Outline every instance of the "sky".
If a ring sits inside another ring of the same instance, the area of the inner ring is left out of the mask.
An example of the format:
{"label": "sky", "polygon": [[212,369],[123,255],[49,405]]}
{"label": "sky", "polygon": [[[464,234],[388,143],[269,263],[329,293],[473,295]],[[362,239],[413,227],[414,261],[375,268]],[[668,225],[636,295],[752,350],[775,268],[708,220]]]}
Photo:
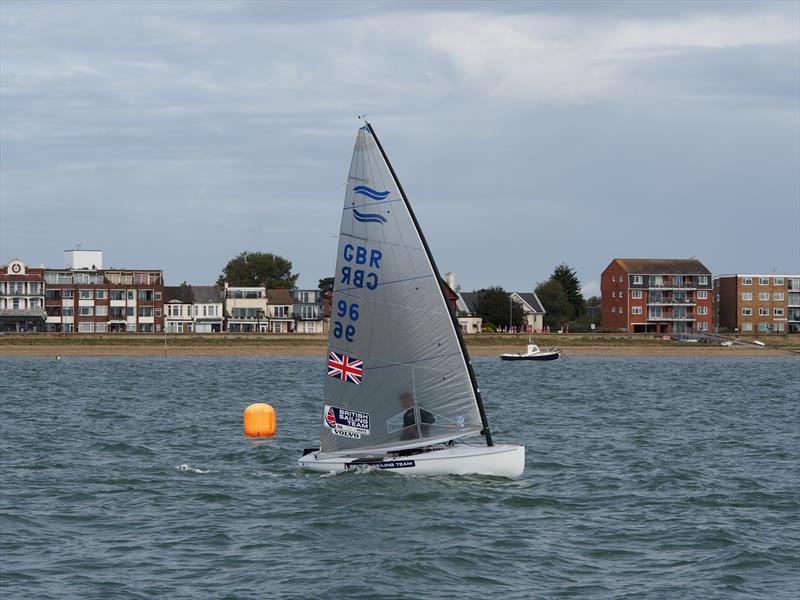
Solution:
{"label": "sky", "polygon": [[63,267],[65,249],[103,249],[105,267],[164,269],[167,285],[214,283],[228,260],[243,251],[272,252],[291,260],[301,288],[315,288],[320,278],[333,275],[344,188],[361,113],[369,117],[413,206],[441,273],[452,271],[464,292],[491,286],[528,292],[563,262],[576,270],[586,296],[598,294],[600,274],[613,258],[699,258],[714,273],[799,273],[800,265],[800,2],[197,2],[1,1],[0,6],[0,265],[17,258],[33,266]]}

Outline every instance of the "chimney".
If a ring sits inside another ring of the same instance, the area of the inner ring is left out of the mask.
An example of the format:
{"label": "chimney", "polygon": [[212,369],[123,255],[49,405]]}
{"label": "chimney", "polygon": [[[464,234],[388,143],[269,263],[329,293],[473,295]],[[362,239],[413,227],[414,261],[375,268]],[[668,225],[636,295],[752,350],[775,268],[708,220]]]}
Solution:
{"label": "chimney", "polygon": [[455,277],[454,273],[450,272],[449,272],[445,274],[445,280],[447,284],[451,289],[455,290]]}

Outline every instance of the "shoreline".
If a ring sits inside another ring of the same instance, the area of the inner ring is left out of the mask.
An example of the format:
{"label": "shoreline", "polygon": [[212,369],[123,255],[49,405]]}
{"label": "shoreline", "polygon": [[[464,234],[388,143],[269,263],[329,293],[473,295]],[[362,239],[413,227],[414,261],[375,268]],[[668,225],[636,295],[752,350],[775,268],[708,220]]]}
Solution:
{"label": "shoreline", "polygon": [[[0,357],[34,357],[51,358],[63,356],[110,357],[219,356],[318,356],[323,359],[327,351],[327,343],[297,345],[275,343],[267,345],[236,345],[216,346],[208,345],[186,346],[179,345],[169,346],[122,344],[104,345],[56,344],[51,345],[33,344],[0,345]],[[799,352],[791,349],[708,346],[695,346],[611,345],[561,345],[562,357],[585,356],[720,356],[743,357],[770,356],[800,356]],[[503,353],[515,353],[520,351],[520,344],[494,345],[468,345],[468,351],[473,357],[498,356]]]}

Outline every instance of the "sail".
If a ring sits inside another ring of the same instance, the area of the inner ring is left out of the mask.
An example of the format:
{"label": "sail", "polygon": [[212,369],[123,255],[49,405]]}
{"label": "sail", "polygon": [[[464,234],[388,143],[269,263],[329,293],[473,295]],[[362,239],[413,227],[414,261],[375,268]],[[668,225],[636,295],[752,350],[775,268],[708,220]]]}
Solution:
{"label": "sail", "polygon": [[322,452],[369,449],[396,449],[443,441],[481,432],[482,422],[476,394],[454,324],[438,278],[412,214],[369,126],[359,129],[349,173],[342,216],[335,275],[321,439]]}

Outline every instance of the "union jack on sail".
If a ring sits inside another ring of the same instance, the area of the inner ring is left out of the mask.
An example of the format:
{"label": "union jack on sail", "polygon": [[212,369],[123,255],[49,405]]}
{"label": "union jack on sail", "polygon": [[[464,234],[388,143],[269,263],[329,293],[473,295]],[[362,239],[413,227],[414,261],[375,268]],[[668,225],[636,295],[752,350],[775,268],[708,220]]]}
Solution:
{"label": "union jack on sail", "polygon": [[359,385],[362,383],[363,369],[363,360],[349,357],[345,355],[330,351],[328,363],[328,376],[334,377],[346,382],[350,382]]}

